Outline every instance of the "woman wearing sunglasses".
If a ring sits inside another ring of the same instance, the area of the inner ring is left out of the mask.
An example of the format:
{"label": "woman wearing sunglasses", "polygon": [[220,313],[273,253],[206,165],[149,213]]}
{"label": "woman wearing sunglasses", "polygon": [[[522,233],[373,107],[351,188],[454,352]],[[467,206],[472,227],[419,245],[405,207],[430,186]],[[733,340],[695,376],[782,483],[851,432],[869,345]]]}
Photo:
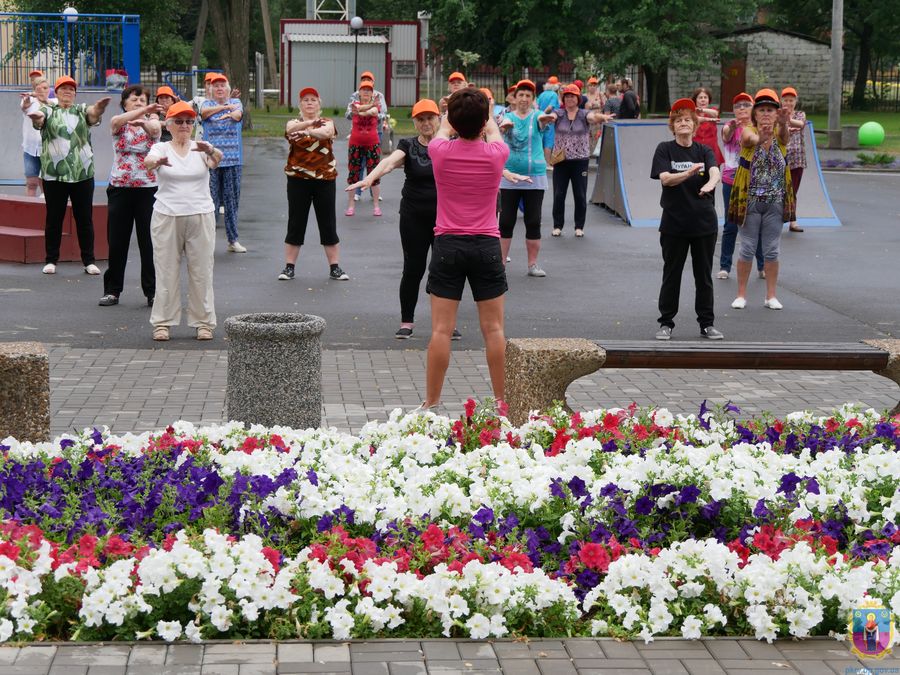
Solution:
{"label": "woman wearing sunglasses", "polygon": [[215,241],[215,213],[210,191],[209,171],[217,167],[223,156],[223,152],[206,142],[190,140],[197,114],[188,102],[176,102],[166,112],[166,125],[173,136],[171,141],[153,145],[144,162],[149,171],[156,171],[158,187],[151,223],[154,263],[156,271],[156,293],[150,320],[153,327],[153,339],[157,341],[170,340],[170,326],[179,326],[181,319],[180,265],[182,256],[186,257],[188,276],[188,325],[195,328],[197,340],[211,340],[216,323],[213,287],[213,265]]}

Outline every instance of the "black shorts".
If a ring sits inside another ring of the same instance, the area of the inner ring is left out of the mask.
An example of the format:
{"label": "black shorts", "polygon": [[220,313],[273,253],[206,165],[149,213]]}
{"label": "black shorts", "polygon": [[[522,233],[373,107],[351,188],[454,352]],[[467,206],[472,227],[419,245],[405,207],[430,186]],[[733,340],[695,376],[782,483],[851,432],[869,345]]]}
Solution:
{"label": "black shorts", "polygon": [[438,297],[460,301],[467,279],[475,302],[494,299],[503,295],[508,289],[504,265],[502,260],[499,238],[481,235],[439,235],[434,239],[426,291]]}

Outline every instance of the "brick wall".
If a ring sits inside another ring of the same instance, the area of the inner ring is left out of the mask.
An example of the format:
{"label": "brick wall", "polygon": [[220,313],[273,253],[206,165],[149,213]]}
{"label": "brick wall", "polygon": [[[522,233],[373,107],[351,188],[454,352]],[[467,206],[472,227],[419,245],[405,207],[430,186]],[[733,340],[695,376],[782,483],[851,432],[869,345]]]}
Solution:
{"label": "brick wall", "polygon": [[[728,41],[746,45],[747,55],[747,90],[751,95],[761,87],[770,87],[779,91],[786,86],[793,86],[799,91],[802,109],[809,111],[826,110],[827,106],[830,62],[830,46],[787,34],[770,31],[762,31],[757,33],[729,36]],[[696,86],[704,85],[713,91],[713,100],[718,102],[721,85],[720,67],[716,64],[698,71],[670,70],[669,75],[670,95],[673,99],[689,95]]]}

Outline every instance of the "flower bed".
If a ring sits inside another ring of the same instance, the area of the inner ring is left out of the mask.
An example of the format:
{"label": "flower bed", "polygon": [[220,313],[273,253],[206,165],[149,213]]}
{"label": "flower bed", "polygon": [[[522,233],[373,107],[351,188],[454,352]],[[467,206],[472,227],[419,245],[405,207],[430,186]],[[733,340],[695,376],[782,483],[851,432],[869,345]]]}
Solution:
{"label": "flower bed", "polygon": [[827,418],[798,412],[781,419],[736,420],[736,408],[676,417],[665,410],[614,409],[571,415],[555,409],[517,428],[470,400],[464,417],[456,421],[426,413],[366,425],[356,437],[327,430],[245,429],[237,423],[200,429],[182,421],[160,433],[115,437],[97,429],[36,445],[6,439],[0,446],[0,639],[115,639],[310,638],[550,636],[754,635],[760,639],[846,632],[848,613],[864,596],[879,598],[900,615],[900,452],[900,420],[846,407]]}

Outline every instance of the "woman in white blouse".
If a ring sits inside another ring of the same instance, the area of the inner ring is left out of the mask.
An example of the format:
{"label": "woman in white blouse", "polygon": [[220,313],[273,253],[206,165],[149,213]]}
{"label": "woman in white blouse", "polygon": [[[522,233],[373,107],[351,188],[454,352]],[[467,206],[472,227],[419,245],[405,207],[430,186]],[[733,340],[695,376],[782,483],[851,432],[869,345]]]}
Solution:
{"label": "woman in white blouse", "polygon": [[182,254],[186,258],[188,277],[188,325],[195,328],[197,340],[211,340],[216,323],[213,287],[213,268],[215,237],[215,214],[209,186],[209,170],[217,167],[223,156],[221,151],[204,141],[192,141],[191,137],[197,114],[189,103],[179,102],[172,105],[166,113],[166,126],[172,134],[172,141],[154,144],[145,161],[146,168],[157,173],[158,188],[151,223],[151,233],[156,274],[156,293],[150,320],[153,327],[153,339],[157,341],[170,340],[170,327],[181,323],[180,269]]}

